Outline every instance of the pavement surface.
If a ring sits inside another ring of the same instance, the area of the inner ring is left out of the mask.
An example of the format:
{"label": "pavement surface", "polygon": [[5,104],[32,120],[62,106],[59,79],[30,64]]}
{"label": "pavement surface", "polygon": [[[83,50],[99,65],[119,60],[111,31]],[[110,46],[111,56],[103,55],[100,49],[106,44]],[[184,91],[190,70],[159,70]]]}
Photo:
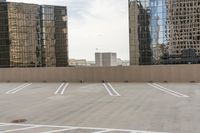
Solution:
{"label": "pavement surface", "polygon": [[200,83],[0,83],[0,133],[200,133]]}

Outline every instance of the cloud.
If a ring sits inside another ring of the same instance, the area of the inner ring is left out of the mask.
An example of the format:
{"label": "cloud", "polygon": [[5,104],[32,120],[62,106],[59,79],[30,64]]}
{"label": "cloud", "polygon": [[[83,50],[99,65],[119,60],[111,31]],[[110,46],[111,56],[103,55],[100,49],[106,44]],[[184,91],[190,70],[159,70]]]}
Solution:
{"label": "cloud", "polygon": [[[117,52],[119,57],[124,59],[128,59],[129,57],[129,41],[128,36],[129,38],[128,29],[128,3],[123,0],[118,0],[116,3],[116,0],[92,0],[89,7],[85,13],[83,15],[80,22],[79,22],[75,19],[71,19],[72,22],[71,22],[69,30],[71,34],[70,37],[70,44],[74,44],[70,46],[71,50],[71,51],[77,49],[75,50],[79,52],[75,52],[69,54],[73,57],[77,57],[81,58],[81,56],[79,56],[79,53],[83,53],[81,55],[87,56],[88,59],[94,60],[94,53],[96,50],[96,48],[98,48],[100,52]],[[87,14],[88,11],[91,14]]]}
{"label": "cloud", "polygon": [[128,29],[128,0],[47,0],[28,0],[30,1],[24,0],[10,0],[8,1],[20,2],[24,2],[41,4],[64,5],[68,7],[69,19],[68,26],[69,24],[69,52],[70,58],[85,58],[89,60],[94,60],[94,54],[97,47],[100,52],[117,52],[118,56],[124,59],[129,59],[129,41],[128,36],[129,38]]}
{"label": "cloud", "polygon": [[89,15],[90,14],[89,9],[91,7],[91,3],[90,1],[82,0],[68,0],[68,3],[70,4],[68,4],[70,15],[74,17],[72,18],[83,18],[85,14]]}

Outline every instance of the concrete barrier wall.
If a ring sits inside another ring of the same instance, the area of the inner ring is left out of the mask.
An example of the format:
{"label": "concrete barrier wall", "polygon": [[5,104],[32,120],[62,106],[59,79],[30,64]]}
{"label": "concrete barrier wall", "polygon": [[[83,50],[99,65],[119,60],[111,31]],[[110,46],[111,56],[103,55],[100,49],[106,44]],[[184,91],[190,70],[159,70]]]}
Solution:
{"label": "concrete barrier wall", "polygon": [[71,82],[80,82],[81,79],[85,82],[100,82],[103,80],[110,82],[122,82],[126,81],[133,82],[147,82],[151,81],[156,82],[162,82],[166,81],[171,82],[192,82],[190,81],[200,82],[200,65],[161,65],[157,66],[141,66],[119,67],[78,67],[56,68],[0,68],[0,82],[22,82],[26,81],[31,82],[44,82],[42,81],[51,82],[60,82],[64,81]]}

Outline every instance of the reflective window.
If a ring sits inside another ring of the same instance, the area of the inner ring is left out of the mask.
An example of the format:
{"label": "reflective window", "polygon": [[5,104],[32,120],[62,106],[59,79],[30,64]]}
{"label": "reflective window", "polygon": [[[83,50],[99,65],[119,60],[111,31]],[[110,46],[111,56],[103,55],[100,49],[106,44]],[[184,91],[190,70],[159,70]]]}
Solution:
{"label": "reflective window", "polygon": [[185,1],[179,0],[173,1],[175,0],[130,0],[129,7],[130,33],[130,61],[132,65],[139,65],[162,64],[186,64],[191,63],[195,64],[200,63],[200,55],[199,50],[200,40],[200,23],[199,25],[200,17],[199,18],[200,10],[200,3],[196,0]]}
{"label": "reflective window", "polygon": [[[33,4],[15,3],[0,3],[0,20],[1,18],[0,25],[0,67],[43,67],[64,66],[68,66],[67,35],[66,31],[67,27],[67,20],[63,20],[64,17],[67,17],[66,11],[66,7],[42,6],[37,5]],[[63,14],[60,13],[63,12]]]}

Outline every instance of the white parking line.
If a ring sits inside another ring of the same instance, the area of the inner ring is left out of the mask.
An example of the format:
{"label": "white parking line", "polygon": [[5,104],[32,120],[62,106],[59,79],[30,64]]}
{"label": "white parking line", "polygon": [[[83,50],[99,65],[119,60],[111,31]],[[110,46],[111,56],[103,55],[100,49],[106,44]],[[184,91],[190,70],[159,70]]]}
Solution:
{"label": "white parking line", "polygon": [[63,91],[62,89],[61,95],[63,95],[66,89],[69,85],[69,83],[66,83],[64,87],[63,86]]}
{"label": "white parking line", "polygon": [[106,89],[110,96],[121,96],[112,86],[110,83],[103,83],[104,88]]}
{"label": "white parking line", "polygon": [[13,91],[18,89],[19,88],[20,88],[28,84],[26,83],[24,84],[23,84],[19,86],[17,86],[17,87],[6,92],[6,94],[8,94]]}
{"label": "white parking line", "polygon": [[175,93],[183,97],[190,97],[186,95],[176,91],[174,91],[170,89],[164,87],[158,84],[155,83],[153,84],[163,89],[165,89],[173,93]]}
{"label": "white parking line", "polygon": [[65,91],[69,84],[70,83],[62,83],[55,92],[54,94],[57,95],[63,95]]}
{"label": "white parking line", "polygon": [[109,82],[108,84],[109,86],[117,96],[121,96],[112,86]]}
{"label": "white parking line", "polygon": [[77,129],[79,128],[68,128],[70,129],[65,129],[53,130],[45,132],[39,132],[42,133],[55,133],[60,132],[73,130]]}
{"label": "white parking line", "polygon": [[162,91],[171,95],[175,96],[176,97],[180,97],[178,98],[182,97],[187,98],[190,96],[185,95],[175,91],[171,90],[160,85],[155,83],[147,83],[148,85],[152,87]]}
{"label": "white parking line", "polygon": [[24,84],[23,84],[13,89],[6,92],[6,94],[13,94],[18,92],[19,91],[20,91],[25,88],[31,85],[33,83],[28,83],[30,84],[26,83]]}
{"label": "white parking line", "polygon": [[24,124],[10,123],[0,123],[1,124],[11,126],[30,126],[28,127],[33,126],[38,126],[45,127],[58,128],[72,128],[72,126],[63,126],[49,125],[45,125],[31,124]]}
{"label": "white parking line", "polygon": [[11,125],[1,124],[0,127],[9,126]]}
{"label": "white parking line", "polygon": [[18,131],[22,131],[36,128],[41,127],[39,126],[34,126],[32,127],[28,127],[15,129],[8,130],[2,131],[0,131],[0,133],[5,133]]}
{"label": "white parking line", "polygon": [[108,129],[103,131],[98,131],[92,133],[104,133],[113,131],[115,130]]}
{"label": "white parking line", "polygon": [[113,95],[106,85],[107,84],[103,83],[104,88],[106,89],[110,96],[114,96]]}
{"label": "white parking line", "polygon": [[[145,131],[139,130],[123,129],[117,129],[107,128],[103,128],[87,127],[82,127],[76,126],[78,127],[72,126],[64,126],[48,125],[44,125],[28,124],[23,124],[7,123],[0,123],[1,124],[3,124],[13,126],[28,126],[30,127],[20,128],[22,129],[17,129],[7,130],[7,132],[11,132],[15,131],[26,130],[34,128],[46,127],[51,128],[62,128],[62,129],[48,131],[46,132],[42,132],[45,133],[49,133],[62,132],[61,130],[65,131],[70,130],[82,129],[87,130],[102,130],[100,131],[95,132],[97,133],[103,133],[103,131],[105,132],[106,130],[106,132],[110,131],[123,132],[138,133],[167,133],[165,132],[161,132]],[[2,132],[0,133],[7,133],[4,131]],[[63,128],[66,128],[66,130],[64,129]]]}

